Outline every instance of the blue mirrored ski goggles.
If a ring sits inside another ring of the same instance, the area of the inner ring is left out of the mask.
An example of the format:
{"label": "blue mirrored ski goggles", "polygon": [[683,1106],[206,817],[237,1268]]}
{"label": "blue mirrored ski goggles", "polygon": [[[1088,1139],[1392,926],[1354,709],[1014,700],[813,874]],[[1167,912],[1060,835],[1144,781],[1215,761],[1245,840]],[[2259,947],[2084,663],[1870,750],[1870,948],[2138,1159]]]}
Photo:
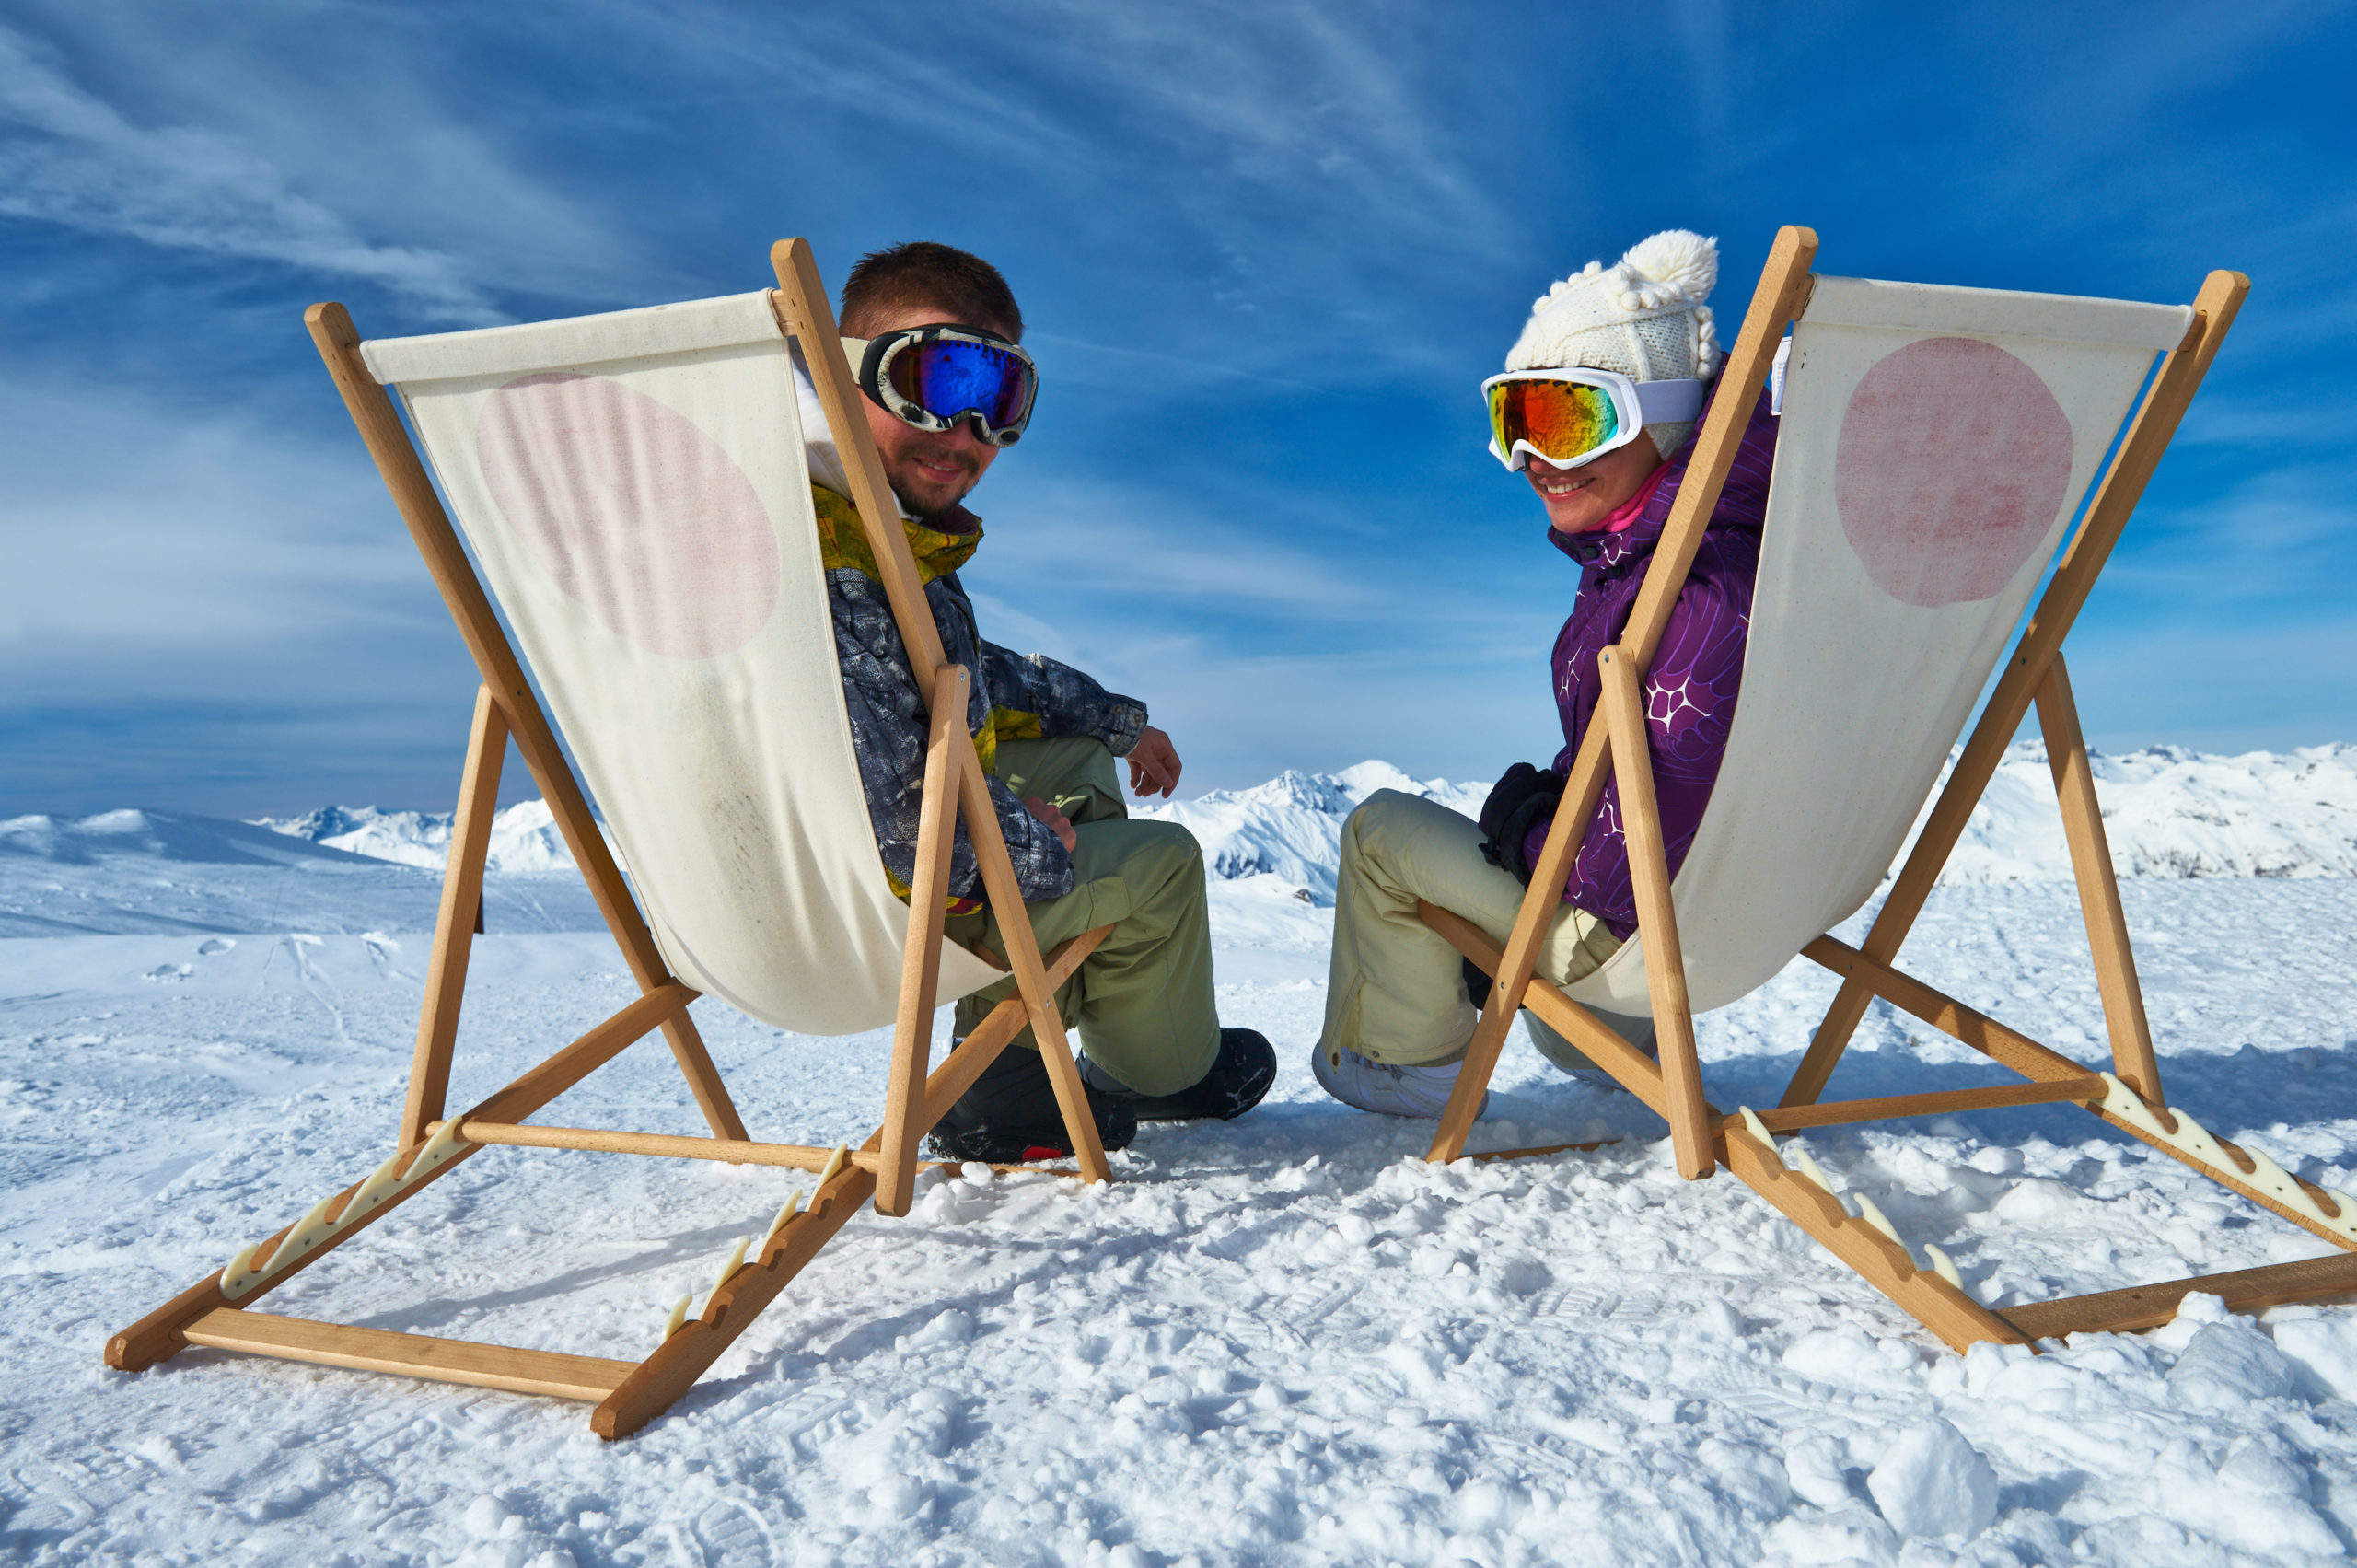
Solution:
{"label": "blue mirrored ski goggles", "polygon": [[979,438],[997,447],[1009,447],[1020,438],[1032,412],[1038,379],[1035,363],[1019,345],[985,331],[958,325],[936,324],[905,329],[869,340],[843,339],[847,353],[856,354],[860,385],[871,400],[912,427],[935,433],[952,431],[961,420],[972,419]]}

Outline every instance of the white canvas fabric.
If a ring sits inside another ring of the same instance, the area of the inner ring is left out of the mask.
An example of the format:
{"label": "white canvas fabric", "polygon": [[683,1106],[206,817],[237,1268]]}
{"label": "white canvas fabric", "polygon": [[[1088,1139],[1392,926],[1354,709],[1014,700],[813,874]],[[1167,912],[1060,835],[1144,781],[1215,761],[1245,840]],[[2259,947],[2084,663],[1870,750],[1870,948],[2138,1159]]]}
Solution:
{"label": "white canvas fabric", "polygon": [[[2161,353],[2179,344],[2192,320],[2189,308],[1822,277],[1793,334],[1742,687],[1720,775],[1672,892],[1695,1010],[1736,1002],[1864,904],[1893,861],[2020,617]],[[1567,992],[1583,1004],[1626,1015],[1650,1013],[1642,936]]]}
{"label": "white canvas fabric", "polygon": [[[830,1036],[888,1025],[895,1013],[908,911],[888,889],[857,773],[837,665],[788,345],[763,292],[603,316],[363,344],[370,372],[398,389],[454,515],[617,843],[667,961],[682,981],[779,1028]],[[1004,977],[961,947],[946,943],[939,975],[944,1003]]]}

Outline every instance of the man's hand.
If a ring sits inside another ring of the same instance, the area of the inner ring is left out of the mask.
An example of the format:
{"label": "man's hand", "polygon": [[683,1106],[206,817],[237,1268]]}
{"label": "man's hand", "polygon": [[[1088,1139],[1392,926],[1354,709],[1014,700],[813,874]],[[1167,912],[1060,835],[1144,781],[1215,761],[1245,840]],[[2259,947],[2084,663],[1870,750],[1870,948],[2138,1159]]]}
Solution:
{"label": "man's hand", "polygon": [[1171,796],[1179,779],[1182,764],[1166,732],[1149,725],[1143,728],[1139,739],[1126,759],[1130,767],[1130,782],[1132,792],[1142,796],[1157,793],[1167,798]]}
{"label": "man's hand", "polygon": [[1055,806],[1039,797],[1026,797],[1023,803],[1029,814],[1052,830],[1069,854],[1076,849],[1076,836],[1070,821]]}

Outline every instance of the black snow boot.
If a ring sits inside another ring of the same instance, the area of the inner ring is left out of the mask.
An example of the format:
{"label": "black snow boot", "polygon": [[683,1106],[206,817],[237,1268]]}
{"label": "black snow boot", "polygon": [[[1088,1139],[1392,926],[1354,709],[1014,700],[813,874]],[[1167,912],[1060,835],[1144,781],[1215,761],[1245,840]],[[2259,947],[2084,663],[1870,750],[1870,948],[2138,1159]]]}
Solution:
{"label": "black snow boot", "polygon": [[[1040,1051],[1011,1045],[1004,1048],[934,1128],[926,1146],[932,1158],[1010,1165],[1070,1156],[1074,1152]],[[1135,1137],[1136,1117],[1126,1104],[1083,1080],[1099,1142],[1108,1152],[1126,1147]]]}
{"label": "black snow boot", "polygon": [[1167,1096],[1136,1096],[1092,1063],[1083,1061],[1083,1075],[1093,1089],[1118,1096],[1138,1121],[1233,1120],[1256,1107],[1272,1085],[1277,1066],[1273,1047],[1260,1032],[1242,1028],[1222,1028],[1218,1055],[1205,1075],[1193,1086]]}

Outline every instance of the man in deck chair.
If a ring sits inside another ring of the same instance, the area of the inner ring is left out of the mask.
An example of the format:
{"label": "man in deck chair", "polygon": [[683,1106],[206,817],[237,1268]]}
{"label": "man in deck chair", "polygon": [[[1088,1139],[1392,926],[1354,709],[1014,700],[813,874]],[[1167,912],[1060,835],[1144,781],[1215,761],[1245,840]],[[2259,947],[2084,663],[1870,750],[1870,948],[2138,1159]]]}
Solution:
{"label": "man in deck chair", "polygon": [[[1485,382],[1495,456],[1526,477],[1548,513],[1550,542],[1581,566],[1576,600],[1552,650],[1552,679],[1565,744],[1550,771],[1518,762],[1494,786],[1478,825],[1431,800],[1382,790],[1356,808],[1344,829],[1326,1019],[1312,1063],[1318,1081],[1337,1099],[1366,1110],[1429,1119],[1445,1109],[1491,981],[1418,917],[1420,898],[1463,914],[1503,943],[1511,930],[1586,726],[1600,721],[1598,653],[1620,637],[1677,495],[1721,356],[1706,300],[1716,277],[1715,241],[1675,229],[1643,241],[1609,270],[1594,261],[1538,299],[1501,374]],[[1777,428],[1771,390],[1755,411],[1646,681],[1648,735],[1671,875],[1689,847],[1718,772],[1735,708]],[[1582,843],[1536,971],[1562,984],[1592,973],[1636,928],[1636,912],[1615,785],[1608,785],[1603,807]],[[1586,1075],[1594,1064],[1527,1011],[1533,1043],[1555,1064]],[[1604,1021],[1640,1046],[1651,1040],[1651,1020],[1606,1016]]]}
{"label": "man in deck chair", "polygon": [[[1146,706],[1044,655],[1019,656],[980,637],[974,609],[956,574],[983,540],[981,523],[961,503],[1029,419],[1037,382],[1016,299],[999,273],[983,260],[943,245],[918,241],[869,254],[853,266],[842,290],[843,343],[948,658],[972,673],[968,718],[1033,927],[1043,950],[1105,923],[1114,927],[1058,994],[1059,1012],[1077,1026],[1088,1098],[1105,1148],[1126,1146],[1140,1120],[1231,1119],[1252,1108],[1274,1080],[1273,1049],[1259,1033],[1217,1023],[1202,853],[1182,825],[1128,820],[1114,761],[1126,758],[1134,792],[1170,796],[1182,765],[1167,734],[1148,724]],[[863,788],[888,879],[904,899],[913,872],[926,753],[925,710],[814,388],[802,377],[801,403],[839,662]],[[935,1127],[932,1143],[941,1157],[1005,1163],[1072,1153],[1035,1037],[1027,1026]],[[961,823],[949,873],[948,937],[1005,961],[996,912],[987,907],[972,847]],[[1013,978],[961,1000],[955,1027],[960,1038],[1016,987]]]}

